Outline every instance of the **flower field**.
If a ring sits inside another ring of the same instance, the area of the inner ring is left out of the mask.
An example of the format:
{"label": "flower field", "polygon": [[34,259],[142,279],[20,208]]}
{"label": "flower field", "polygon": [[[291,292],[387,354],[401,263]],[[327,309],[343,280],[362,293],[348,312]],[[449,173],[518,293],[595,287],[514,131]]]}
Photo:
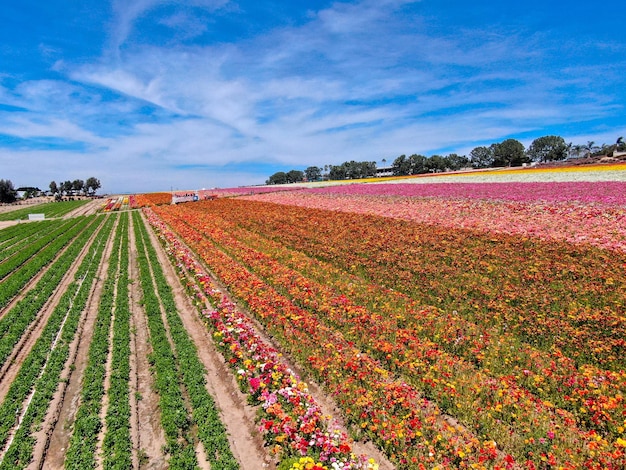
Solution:
{"label": "flower field", "polygon": [[[477,183],[365,184],[276,192],[154,208],[150,220],[179,236],[201,259],[212,275],[243,305],[288,356],[335,401],[353,439],[372,441],[397,468],[626,468],[625,340],[626,336],[626,187],[624,181],[595,181]],[[220,298],[205,272],[193,295],[216,296],[204,314],[241,384],[265,410],[294,410],[275,390],[286,390],[281,378],[261,374],[269,362],[247,355],[258,347],[226,336],[231,330],[222,314],[231,310]],[[332,456],[305,446],[294,426],[278,426],[277,417],[264,415],[259,425],[278,455],[309,455],[330,469]],[[185,266],[182,248],[170,251]],[[298,410],[287,422],[300,422]]]}

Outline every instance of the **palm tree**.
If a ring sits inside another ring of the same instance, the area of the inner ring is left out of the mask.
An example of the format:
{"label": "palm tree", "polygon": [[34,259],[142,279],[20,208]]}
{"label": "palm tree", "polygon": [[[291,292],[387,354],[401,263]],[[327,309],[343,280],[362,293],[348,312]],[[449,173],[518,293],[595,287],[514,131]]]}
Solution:
{"label": "palm tree", "polygon": [[591,155],[595,149],[596,150],[597,148],[594,141],[588,141],[584,148],[586,151],[586,157],[591,156]]}

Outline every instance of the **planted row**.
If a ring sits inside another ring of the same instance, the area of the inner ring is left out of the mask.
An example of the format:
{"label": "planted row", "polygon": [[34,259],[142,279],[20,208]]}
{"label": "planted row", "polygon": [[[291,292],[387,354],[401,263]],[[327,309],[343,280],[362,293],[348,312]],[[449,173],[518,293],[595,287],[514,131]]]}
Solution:
{"label": "planted row", "polygon": [[[72,283],[68,287],[55,308],[41,334],[23,363],[16,377],[12,383],[0,408],[0,447],[5,447],[11,430],[16,428],[16,416],[21,416],[12,443],[6,451],[0,465],[0,469],[15,469],[27,467],[32,457],[32,450],[35,443],[33,433],[37,431],[48,410],[51,399],[59,384],[61,372],[69,356],[69,347],[75,336],[81,316],[91,292],[96,273],[103,254],[105,242],[110,233],[110,223],[99,231],[93,244],[93,256],[85,256],[79,267]],[[33,395],[30,402],[26,401],[29,395]]]}
{"label": "planted row", "polygon": [[[544,432],[542,436],[528,436],[528,442],[522,441],[521,448],[516,453],[522,461],[527,458],[530,462],[535,461],[542,462],[544,458],[550,462],[555,451],[561,452],[561,460],[566,463],[568,459],[563,453],[567,453],[568,445],[564,442],[572,432],[580,439],[589,444],[574,447],[584,447],[587,457],[592,452],[599,455],[587,463],[591,466],[596,465],[618,466],[624,454],[620,450],[619,438],[613,442],[608,442],[599,434],[592,433],[588,436],[577,434],[576,428],[572,426],[573,421],[564,415],[565,422],[553,415],[563,410],[554,409],[554,405],[537,400],[524,387],[529,386],[527,378],[531,373],[524,374],[519,371],[520,378],[514,378],[505,373],[499,377],[490,377],[491,373],[487,370],[483,372],[474,370],[472,364],[465,364],[457,358],[453,344],[460,345],[459,350],[480,347],[483,340],[477,337],[473,339],[463,337],[469,330],[451,332],[443,329],[437,333],[445,333],[441,338],[436,335],[429,335],[439,341],[449,341],[452,354],[442,353],[442,348],[437,344],[428,341],[428,334],[423,335],[421,340],[422,331],[418,329],[424,322],[424,315],[420,313],[419,306],[410,302],[408,298],[400,298],[395,294],[388,293],[384,294],[385,290],[374,284],[366,284],[360,295],[365,304],[375,312],[384,309],[383,315],[373,314],[360,305],[353,302],[351,298],[358,289],[352,284],[359,285],[359,277],[349,275],[333,266],[323,265],[338,278],[346,278],[346,283],[342,286],[343,292],[339,293],[327,287],[338,285],[328,277],[324,278],[330,286],[318,285],[307,278],[309,271],[316,271],[319,277],[324,270],[321,266],[316,269],[316,264],[313,259],[302,256],[302,264],[298,265],[296,272],[287,270],[281,265],[282,261],[278,263],[258,252],[247,252],[245,248],[230,236],[246,239],[246,235],[233,224],[221,225],[220,218],[224,216],[234,216],[228,209],[242,209],[233,203],[228,205],[222,204],[208,217],[204,218],[195,213],[195,219],[193,211],[187,212],[181,208],[163,208],[158,211],[162,213],[182,213],[184,218],[193,226],[198,228],[199,232],[194,232],[172,221],[177,230],[190,240],[201,242],[203,236],[208,236],[219,240],[222,247],[231,252],[237,251],[239,259],[259,273],[274,286],[282,290],[282,294],[290,298],[302,309],[310,309],[312,314],[318,312],[322,313],[317,321],[325,321],[329,319],[336,323],[332,326],[346,334],[348,339],[359,345],[376,357],[391,370],[397,373],[420,378],[423,383],[414,382],[417,386],[421,385],[424,391],[432,390],[430,396],[436,399],[454,415],[458,415],[457,407],[459,396],[466,396],[471,399],[468,403],[468,411],[475,413],[471,405],[476,408],[481,405],[472,403],[474,395],[481,394],[489,399],[491,404],[489,409],[478,410],[484,415],[484,420],[492,426],[500,426],[503,432],[499,434],[498,442],[506,447],[507,431],[512,415],[513,421],[520,421],[515,415],[521,415],[521,418],[533,420],[539,418],[547,422],[548,426],[538,426],[535,421],[530,421],[529,431],[523,432]],[[265,287],[251,276],[246,281],[245,274],[239,280],[236,274],[236,266],[231,263],[229,267],[230,273],[223,272],[228,284],[251,282],[254,286],[254,291],[257,298],[243,290],[246,298],[259,303],[260,307],[268,303],[274,309],[279,303],[278,297],[273,296],[266,300]],[[615,407],[615,414],[620,412],[619,395],[615,395],[617,400],[597,401],[598,409],[594,411],[600,413],[596,418],[606,423],[607,415],[602,413],[611,413],[611,407]],[[241,210],[234,215],[235,218],[239,217],[246,222],[258,218],[261,211],[258,205],[252,205],[253,209],[247,214]],[[440,326],[445,324],[445,317],[440,321],[436,319],[437,315],[442,313],[434,309],[422,309],[428,317],[428,322],[438,321]],[[323,353],[313,357],[327,369],[328,373],[336,374],[335,370],[323,362]],[[298,252],[283,252],[282,256],[285,260],[296,257]],[[605,373],[602,382],[613,381],[620,378]],[[464,375],[467,387],[462,391],[459,382],[454,382]],[[208,252],[206,247],[202,246],[203,253],[212,256],[220,256],[215,250]],[[305,317],[299,312],[292,318],[301,323]],[[301,229],[295,223],[290,225],[290,233],[296,232]],[[278,249],[279,242],[272,245],[272,257]],[[508,341],[507,346],[520,346],[519,342]],[[222,264],[230,263],[227,259],[223,257],[219,259]],[[411,309],[406,310],[401,308],[401,301]],[[526,357],[534,358],[531,347]],[[572,462],[580,462],[581,457],[574,456]],[[542,393],[540,385],[535,385],[536,392]],[[267,225],[263,225],[266,232],[272,221],[267,221]],[[587,373],[579,373],[578,378],[584,378]],[[618,422],[613,430],[619,433]],[[368,330],[371,323],[376,331]],[[597,382],[596,388],[602,387],[602,383]],[[554,418],[555,427],[549,427]],[[539,376],[535,373],[531,374],[533,379]],[[466,322],[465,326],[472,327],[471,323]],[[247,240],[254,238],[248,233]],[[515,384],[518,379],[522,387]],[[524,416],[524,409],[528,412],[528,416]],[[327,218],[332,218],[331,214],[326,214]],[[315,337],[315,329],[310,336]],[[379,427],[374,420],[374,428]],[[215,267],[216,270],[224,271],[219,267]],[[313,339],[314,343],[323,340]],[[307,344],[303,339],[300,345]],[[604,391],[610,391],[612,388],[605,388]],[[471,388],[474,383],[478,388]],[[365,291],[370,290],[369,297]],[[490,342],[488,336],[484,341]],[[478,358],[479,350],[474,358]],[[516,355],[514,350],[510,356]],[[266,312],[270,309],[265,305]],[[377,302],[383,306],[377,307]],[[397,323],[387,323],[391,320]],[[478,366],[482,363],[479,358]],[[516,410],[514,405],[521,408]],[[487,359],[494,359],[493,355]],[[548,446],[544,452],[542,448]],[[594,425],[592,420],[589,425]],[[256,241],[262,245],[262,241]],[[522,431],[523,427],[516,431]],[[468,454],[464,449],[463,453]],[[477,381],[477,377],[482,379]],[[436,392],[436,396],[431,395]],[[555,426],[560,423],[559,427]]]}
{"label": "planted row", "polygon": [[[190,294],[196,301],[204,320],[211,331],[218,347],[222,351],[229,366],[235,374],[241,390],[248,394],[251,403],[259,404],[260,429],[272,453],[280,459],[282,468],[297,469],[301,455],[311,456],[307,461],[313,465],[316,460],[332,464],[332,469],[377,469],[378,465],[371,459],[353,454],[350,439],[337,429],[329,416],[325,416],[309,392],[305,383],[281,361],[280,354],[259,337],[250,320],[238,310],[225,294],[218,290],[215,283],[195,256],[152,211],[146,211],[147,217],[166,245],[169,253],[187,284]],[[325,468],[320,462],[318,468]]]}
{"label": "planted row", "polygon": [[0,230],[0,262],[2,262],[14,253],[21,251],[22,248],[28,245],[38,238],[45,236],[52,230],[66,222],[63,221],[54,220],[56,221],[45,221],[14,225]]}
{"label": "planted row", "polygon": [[[58,254],[56,250],[61,250],[65,245],[69,245],[45,272],[34,288],[28,291],[0,320],[0,365],[3,365],[26,330],[35,319],[39,311],[53,294],[63,277],[68,271],[78,255],[83,249],[99,225],[95,218],[84,218],[67,231],[66,235],[57,239],[45,250],[46,254],[40,251],[41,261],[38,257],[33,260],[38,263],[33,267],[30,262],[23,268],[29,268],[25,271],[21,270],[16,274],[5,280],[2,286],[23,276],[15,285],[25,285],[30,278],[25,277],[32,270],[44,264],[47,257],[51,259]],[[5,290],[1,290],[0,297],[4,294]]]}
{"label": "planted row", "polygon": [[114,240],[105,281],[99,303],[98,312],[89,349],[87,363],[83,378],[80,399],[80,405],[77,411],[65,460],[65,467],[79,469],[96,468],[96,450],[98,435],[102,426],[100,415],[104,393],[104,383],[106,372],[106,365],[109,352],[109,333],[115,304],[116,288],[121,252],[123,248],[121,232],[124,224],[118,224]]}
{"label": "planted row", "polygon": [[4,308],[37,273],[51,262],[66,245],[75,238],[77,234],[93,220],[91,219],[83,218],[67,224],[67,229],[57,236],[40,251],[38,252],[37,256],[32,258],[17,269],[12,271],[11,275],[2,280],[0,292],[0,309]]}
{"label": "planted row", "polygon": [[162,306],[155,288],[153,271],[156,266],[151,266],[148,251],[150,243],[146,229],[140,218],[139,212],[133,213],[133,223],[137,249],[137,256],[142,292],[142,302],[147,318],[152,351],[149,357],[149,361],[154,370],[155,387],[159,395],[159,406],[161,414],[161,423],[164,430],[167,446],[165,450],[170,456],[168,462],[170,469],[190,469],[195,468],[197,464],[191,427],[192,422],[187,411],[181,389],[181,373],[167,336],[167,332],[162,319]]}
{"label": "planted row", "polygon": [[130,335],[129,278],[129,214],[125,212],[120,215],[120,253],[118,277],[114,310],[115,314],[113,330],[110,386],[108,392],[108,408],[105,420],[106,426],[106,432],[103,443],[103,468],[108,469],[123,469],[132,467],[132,443],[130,433],[130,423],[131,415],[129,393],[130,369]]}
{"label": "planted row", "polygon": [[2,213],[0,215],[0,221],[26,220],[31,213],[43,213],[46,218],[50,218],[61,217],[78,208],[88,203],[90,200],[77,200],[75,201],[71,201],[53,202],[35,205]]}

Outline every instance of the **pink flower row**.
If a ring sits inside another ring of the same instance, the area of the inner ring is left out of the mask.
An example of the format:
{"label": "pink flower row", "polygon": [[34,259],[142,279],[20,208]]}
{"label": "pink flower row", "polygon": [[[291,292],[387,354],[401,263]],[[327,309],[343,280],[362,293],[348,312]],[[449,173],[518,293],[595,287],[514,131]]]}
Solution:
{"label": "pink flower row", "polygon": [[577,182],[512,182],[490,183],[431,183],[417,184],[407,183],[377,184],[355,184],[318,188],[309,190],[317,194],[418,197],[461,198],[527,202],[574,202],[626,206],[626,182],[618,181],[610,181],[596,182],[581,181]]}
{"label": "pink flower row", "polygon": [[[312,208],[386,216],[426,224],[458,229],[465,229],[542,238],[548,240],[587,244],[626,252],[626,207],[576,203],[506,201],[461,197],[420,197],[381,195],[358,194],[359,187],[364,187],[363,191],[368,191],[366,185],[353,185],[355,194],[349,194],[348,188],[344,194],[333,193],[329,188],[325,193],[313,190],[246,196],[246,199]],[[534,186],[528,186],[526,190],[531,191]],[[527,200],[532,200],[531,195],[526,195]],[[332,188],[339,191],[343,188]]]}

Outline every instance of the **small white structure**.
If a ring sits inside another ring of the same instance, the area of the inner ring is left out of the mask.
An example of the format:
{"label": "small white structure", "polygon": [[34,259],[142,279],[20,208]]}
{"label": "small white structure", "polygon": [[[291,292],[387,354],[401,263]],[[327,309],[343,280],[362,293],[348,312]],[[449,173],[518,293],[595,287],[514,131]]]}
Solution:
{"label": "small white structure", "polygon": [[45,220],[45,214],[41,213],[32,213],[28,214],[28,220]]}

